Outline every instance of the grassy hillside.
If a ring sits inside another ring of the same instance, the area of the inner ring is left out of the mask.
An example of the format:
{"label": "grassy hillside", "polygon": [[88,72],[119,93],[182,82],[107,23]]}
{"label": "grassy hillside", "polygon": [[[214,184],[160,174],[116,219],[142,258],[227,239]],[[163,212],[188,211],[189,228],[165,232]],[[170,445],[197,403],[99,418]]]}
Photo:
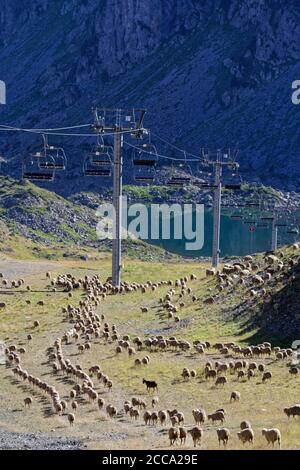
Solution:
{"label": "grassy hillside", "polygon": [[[74,364],[80,364],[85,372],[93,365],[100,363],[101,370],[113,380],[113,390],[108,392],[94,375],[92,380],[99,395],[118,409],[117,418],[109,419],[104,411],[97,410],[97,406],[81,394],[78,398],[75,427],[70,428],[65,414],[59,415],[54,412],[47,398],[36,391],[32,392],[30,386],[12,377],[9,364],[1,366],[0,385],[0,428],[12,431],[27,432],[29,419],[32,431],[75,438],[93,449],[114,449],[135,448],[158,449],[169,447],[167,432],[169,425],[145,426],[141,417],[136,422],[123,412],[123,403],[134,395],[143,398],[151,411],[151,400],[142,383],[142,378],[158,380],[159,386],[159,404],[153,409],[177,409],[184,412],[186,429],[190,429],[193,424],[192,409],[202,407],[209,413],[219,408],[226,408],[226,425],[231,434],[228,446],[231,450],[244,448],[235,435],[242,420],[250,420],[255,434],[253,449],[265,449],[267,445],[261,434],[261,427],[278,427],[282,434],[283,449],[299,449],[298,421],[284,415],[283,408],[298,403],[299,377],[289,374],[290,358],[277,360],[274,353],[254,359],[257,364],[264,364],[272,373],[271,383],[263,383],[261,374],[257,371],[252,379],[238,379],[236,374],[226,373],[228,382],[223,388],[204,378],[204,366],[207,361],[223,363],[240,360],[242,356],[231,351],[224,355],[213,346],[200,355],[193,347],[185,352],[168,347],[164,352],[156,348],[139,350],[133,358],[125,351],[116,356],[116,343],[110,339],[90,337],[91,349],[81,354],[77,346],[86,342],[84,332],[77,342],[72,339],[62,346],[65,356]],[[109,325],[115,324],[120,335],[139,336],[142,340],[160,335],[190,341],[229,342],[244,346],[270,340],[273,346],[290,346],[290,339],[299,337],[299,322],[289,306],[289,316],[283,302],[277,311],[268,310],[268,316],[263,316],[263,310],[269,302],[269,296],[276,301],[279,297],[286,298],[287,291],[295,313],[299,302],[290,279],[294,277],[299,280],[299,252],[287,247],[280,258],[285,266],[280,275],[284,274],[280,283],[276,275],[264,284],[265,293],[252,298],[250,292],[252,286],[230,286],[222,292],[218,291],[216,277],[206,276],[205,271],[208,265],[173,261],[158,263],[124,259],[123,281],[142,283],[188,277],[194,272],[198,279],[186,283],[192,291],[179,298],[180,289],[175,287],[176,293],[172,301],[178,308],[179,322],[169,318],[159,299],[167,294],[169,286],[162,286],[153,291],[149,288],[142,295],[140,290],[119,295],[109,295],[95,307],[95,312],[104,316]],[[110,259],[105,255],[100,262],[91,260],[86,263],[72,260],[40,262],[22,263],[16,268],[11,262],[2,262],[1,269],[8,280],[25,277],[25,285],[30,284],[32,290],[24,295],[24,287],[19,289],[1,288],[0,293],[1,301],[5,300],[6,308],[1,311],[1,340],[7,345],[25,346],[27,352],[21,358],[23,367],[55,386],[70,408],[69,392],[76,382],[62,372],[55,374],[52,370],[52,362],[47,354],[55,339],[74,326],[74,321],[61,313],[61,309],[69,304],[76,306],[86,296],[82,289],[73,290],[72,299],[62,288],[52,289],[45,274],[46,269],[51,271],[52,279],[66,272],[77,278],[98,274],[103,282],[110,274]],[[219,449],[215,430],[219,425],[205,422],[202,449]],[[197,371],[197,377],[184,382],[181,373],[184,366]],[[149,366],[135,367],[134,358],[143,358],[147,353],[150,358]],[[236,389],[242,394],[240,403],[230,403],[230,393]],[[33,404],[29,410],[22,406],[24,396],[33,395]],[[261,256],[252,261],[261,269],[266,269],[265,258]],[[203,301],[212,295],[216,299],[210,306]],[[289,330],[282,328],[282,319],[291,326]],[[33,320],[40,320],[39,328],[33,329]],[[189,437],[184,447],[189,448],[193,445]],[[26,338],[30,332],[34,337],[29,343]],[[39,299],[44,299],[44,306],[36,305]],[[147,313],[141,313],[141,306],[149,308]],[[291,258],[295,266],[288,265]]]}

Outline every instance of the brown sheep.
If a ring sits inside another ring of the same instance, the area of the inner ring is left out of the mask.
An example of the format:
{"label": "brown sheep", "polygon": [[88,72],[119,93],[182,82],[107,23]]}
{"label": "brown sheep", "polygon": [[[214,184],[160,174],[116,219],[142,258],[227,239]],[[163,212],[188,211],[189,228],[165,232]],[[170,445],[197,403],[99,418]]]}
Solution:
{"label": "brown sheep", "polygon": [[32,405],[33,401],[31,397],[26,397],[24,400],[24,404],[25,408],[26,406],[30,407]]}
{"label": "brown sheep", "polygon": [[187,432],[185,428],[183,427],[179,427],[179,434],[180,442],[181,444],[185,444],[187,435]]}
{"label": "brown sheep", "polygon": [[187,432],[192,435],[191,436],[193,441],[194,447],[198,446],[197,445],[197,444],[201,445],[201,441],[203,436],[203,430],[197,426],[196,426]]}
{"label": "brown sheep", "polygon": [[68,414],[68,420],[71,427],[74,425],[75,419],[75,415],[73,413],[69,413],[71,414]]}
{"label": "brown sheep", "polygon": [[248,421],[242,421],[240,424],[240,429],[243,430],[247,428],[251,428],[251,423]]}
{"label": "brown sheep", "polygon": [[210,421],[211,420],[214,424],[214,422],[219,421],[223,424],[223,423],[225,420],[225,415],[223,411],[215,411],[217,412],[208,415],[208,421]]}
{"label": "brown sheep", "polygon": [[224,376],[219,376],[216,381],[215,384],[216,386],[220,385],[224,386],[227,382],[227,378]]}
{"label": "brown sheep", "polygon": [[217,371],[213,369],[211,370],[207,370],[205,374],[205,379],[208,380],[211,378],[215,379],[217,375]]}
{"label": "brown sheep", "polygon": [[230,398],[230,402],[235,401],[233,402],[240,401],[241,395],[239,391],[233,391],[231,394]]}
{"label": "brown sheep", "polygon": [[171,427],[168,432],[168,436],[170,441],[170,446],[171,446],[177,441],[179,437],[179,433],[177,428],[173,427]]}
{"label": "brown sheep", "polygon": [[167,412],[163,410],[160,410],[158,413],[158,418],[160,422],[161,425],[165,425],[167,418]]}
{"label": "brown sheep", "polygon": [[294,419],[295,416],[300,416],[300,405],[296,405],[288,408],[284,408],[284,412],[288,417],[288,419],[291,415]]}
{"label": "brown sheep", "polygon": [[221,445],[221,441],[225,447],[226,446],[228,442],[230,435],[230,431],[226,428],[218,428],[217,431],[217,433],[219,445]]}
{"label": "brown sheep", "polygon": [[273,448],[276,441],[278,442],[279,447],[281,447],[281,434],[278,428],[268,429],[264,428],[263,430],[262,428],[262,435],[266,438],[268,445],[271,443],[272,443]]}
{"label": "brown sheep", "polygon": [[237,433],[237,435],[240,441],[244,444],[248,442],[250,442],[252,445],[254,438],[254,433],[252,429],[250,428],[245,428]]}
{"label": "brown sheep", "polygon": [[262,382],[264,382],[268,380],[270,381],[272,378],[272,373],[270,371],[266,371],[265,373],[264,371],[262,378]]}
{"label": "brown sheep", "polygon": [[206,420],[207,419],[205,411],[202,409],[194,409],[192,412],[194,419],[197,425],[199,424],[203,424]]}

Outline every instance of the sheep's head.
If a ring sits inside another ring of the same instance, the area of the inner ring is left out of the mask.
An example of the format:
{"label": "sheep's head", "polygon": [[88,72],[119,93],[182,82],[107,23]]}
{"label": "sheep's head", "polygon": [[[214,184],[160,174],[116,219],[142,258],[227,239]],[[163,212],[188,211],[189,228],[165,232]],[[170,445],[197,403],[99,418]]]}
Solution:
{"label": "sheep's head", "polygon": [[265,428],[262,429],[262,434],[263,436],[266,435],[267,431],[269,431]]}

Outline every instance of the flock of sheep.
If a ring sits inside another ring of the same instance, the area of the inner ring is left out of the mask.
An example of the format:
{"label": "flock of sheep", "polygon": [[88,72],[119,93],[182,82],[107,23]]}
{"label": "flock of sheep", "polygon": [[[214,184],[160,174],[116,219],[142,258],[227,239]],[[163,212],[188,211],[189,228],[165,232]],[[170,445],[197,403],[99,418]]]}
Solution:
{"label": "flock of sheep", "polygon": [[[142,338],[119,334],[117,325],[109,323],[105,316],[97,313],[97,307],[110,295],[117,295],[135,292],[155,291],[160,287],[166,286],[168,290],[165,296],[159,299],[158,306],[167,314],[168,322],[171,318],[180,323],[179,310],[185,306],[184,298],[189,298],[191,302],[197,302],[197,297],[188,283],[198,280],[195,274],[173,281],[133,283],[123,282],[120,288],[113,287],[110,278],[103,283],[97,275],[78,279],[68,273],[51,280],[51,273],[47,273],[53,291],[59,289],[67,292],[71,299],[74,290],[83,288],[84,294],[77,307],[71,304],[62,309],[63,320],[70,322],[70,327],[59,336],[47,350],[48,362],[53,374],[67,377],[75,383],[69,391],[69,399],[62,399],[56,387],[23,368],[22,357],[26,352],[26,348],[8,344],[5,351],[8,366],[17,380],[27,383],[33,390],[46,396],[51,404],[54,413],[66,416],[71,427],[76,423],[76,414],[84,399],[93,404],[111,420],[124,415],[135,421],[142,419],[146,426],[153,425],[169,426],[168,435],[171,446],[178,442],[184,445],[189,434],[195,447],[201,444],[205,431],[202,426],[206,423],[219,423],[223,426],[226,421],[226,411],[223,407],[209,414],[202,408],[193,409],[191,415],[196,424],[189,430],[185,425],[186,419],[182,410],[158,409],[159,399],[159,385],[157,381],[143,379],[143,383],[151,397],[152,410],[148,409],[146,400],[135,396],[124,402],[123,409],[118,409],[109,397],[114,385],[113,381],[100,365],[94,365],[86,371],[79,362],[73,363],[66,357],[65,346],[72,344],[77,346],[79,357],[92,348],[95,338],[102,339],[104,344],[115,345],[116,356],[124,352],[133,358],[133,366],[138,367],[147,366],[151,360],[151,355],[156,351],[183,352],[192,351],[203,356],[210,351],[216,351],[224,359],[216,361],[207,360],[202,370],[183,368],[181,376],[184,381],[189,381],[201,374],[206,381],[213,380],[216,387],[224,387],[232,377],[242,381],[259,377],[262,383],[272,381],[272,373],[263,362],[257,363],[256,359],[273,358],[277,361],[291,359],[290,374],[297,375],[299,368],[292,364],[293,350],[273,346],[268,342],[257,345],[242,347],[233,342],[217,343],[201,340],[188,341],[172,336],[167,338],[161,335]],[[207,270],[207,276],[215,276],[217,281],[216,289],[220,292],[236,283],[246,285],[250,290],[250,295],[268,295],[265,285],[275,272],[285,271],[285,264],[272,254],[265,259],[267,267],[261,274],[252,257],[245,257],[242,262],[224,266],[222,271]],[[237,436],[242,444],[253,443],[255,434],[249,421],[242,421]],[[269,444],[281,443],[281,432],[275,427],[270,429],[262,428],[261,433]],[[216,431],[218,443],[226,446],[231,437],[229,429],[225,427],[218,427]],[[300,405],[295,404],[282,410],[288,418],[300,416]],[[242,394],[237,390],[233,390],[229,396],[230,402],[239,402]],[[207,298],[204,302],[209,304],[217,302],[219,293]],[[30,407],[33,400],[31,396],[25,396],[24,405]],[[22,286],[24,281],[13,281],[11,288]],[[106,399],[99,395],[99,386],[106,392]],[[33,324],[33,329],[39,329],[40,323],[36,319]],[[143,358],[134,358],[139,351],[145,352]],[[141,311],[146,314],[149,308],[141,305]],[[30,333],[26,338],[30,341],[34,338]],[[3,286],[8,286],[7,280],[2,280]],[[255,292],[252,284],[258,285]],[[292,266],[292,260],[288,260],[288,265]],[[4,302],[0,307],[6,307]]]}

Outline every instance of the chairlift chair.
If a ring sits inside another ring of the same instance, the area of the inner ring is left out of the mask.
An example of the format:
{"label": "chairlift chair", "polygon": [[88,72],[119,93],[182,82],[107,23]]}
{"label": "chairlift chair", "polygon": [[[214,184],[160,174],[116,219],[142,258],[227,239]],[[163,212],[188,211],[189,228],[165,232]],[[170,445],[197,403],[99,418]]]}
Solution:
{"label": "chairlift chair", "polygon": [[30,157],[25,157],[23,161],[22,175],[23,179],[33,181],[53,181],[55,176],[55,163],[53,157],[49,155],[46,157],[42,152],[37,152],[28,156]]}
{"label": "chairlift chair", "polygon": [[149,184],[153,182],[155,178],[156,174],[156,167],[158,159],[157,150],[154,144],[148,143],[144,143],[133,148],[132,162],[134,167],[134,178],[136,182],[141,183]]}
{"label": "chairlift chair", "polygon": [[111,175],[111,164],[110,166],[106,165],[99,165],[94,163],[93,160],[93,155],[89,155],[85,158],[83,172],[84,172],[84,176],[90,176],[97,177],[95,176],[102,177],[110,177]]}
{"label": "chairlift chair", "polygon": [[[231,174],[228,178],[228,181],[224,184],[224,188],[228,190],[237,191],[241,189],[241,178],[237,171],[232,173]],[[237,167],[235,166],[231,169],[235,170]]]}
{"label": "chairlift chair", "polygon": [[46,150],[45,159],[46,160],[41,160],[40,164],[40,168],[52,168],[56,170],[65,170],[66,168],[66,163],[67,161],[65,152],[63,148],[61,148],[53,146],[47,146]]}

